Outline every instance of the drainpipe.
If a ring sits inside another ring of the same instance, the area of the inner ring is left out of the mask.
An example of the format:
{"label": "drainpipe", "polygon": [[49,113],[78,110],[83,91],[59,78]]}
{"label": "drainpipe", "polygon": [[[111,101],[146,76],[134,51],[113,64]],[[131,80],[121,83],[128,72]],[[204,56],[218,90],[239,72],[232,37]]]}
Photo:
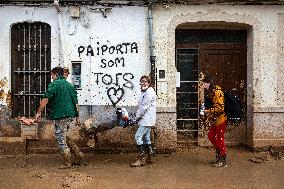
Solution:
{"label": "drainpipe", "polygon": [[155,58],[154,53],[153,35],[153,20],[152,11],[154,3],[154,0],[149,0],[148,3],[148,18],[149,35],[149,41],[150,59],[151,67],[150,76],[155,89],[157,89],[156,74]]}
{"label": "drainpipe", "polygon": [[59,0],[54,0],[54,5],[57,12],[58,22],[58,26],[59,34],[58,38],[59,42],[59,65],[57,65],[62,67],[67,66],[66,64],[65,66],[64,57],[63,46],[63,42],[62,25],[62,16],[60,10]]}

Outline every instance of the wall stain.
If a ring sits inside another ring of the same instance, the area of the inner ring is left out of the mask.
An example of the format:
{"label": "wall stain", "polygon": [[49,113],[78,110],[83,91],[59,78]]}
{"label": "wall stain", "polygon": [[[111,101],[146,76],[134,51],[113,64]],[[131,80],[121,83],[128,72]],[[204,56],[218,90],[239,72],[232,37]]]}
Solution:
{"label": "wall stain", "polygon": [[[11,97],[11,93],[9,89],[7,92],[8,85],[8,81],[6,77],[4,77],[4,78],[0,80],[0,101],[5,102],[6,102],[6,103],[8,107],[10,111],[12,107]],[[5,90],[6,88],[6,92]]]}

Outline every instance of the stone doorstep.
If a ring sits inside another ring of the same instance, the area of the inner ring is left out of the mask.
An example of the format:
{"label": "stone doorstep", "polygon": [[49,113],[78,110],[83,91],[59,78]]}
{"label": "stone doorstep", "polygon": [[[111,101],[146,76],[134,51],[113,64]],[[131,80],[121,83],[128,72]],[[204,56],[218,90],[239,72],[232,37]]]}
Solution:
{"label": "stone doorstep", "polygon": [[21,123],[21,136],[22,138],[31,139],[38,139],[38,124],[33,124],[29,125]]}
{"label": "stone doorstep", "polygon": [[27,144],[27,140],[38,140],[38,137],[34,135],[35,133],[34,131],[37,126],[35,127],[31,127],[23,132],[21,137],[0,137],[0,155],[12,155],[27,154],[28,152]]}
{"label": "stone doorstep", "polygon": [[25,144],[25,138],[19,137],[0,137],[0,143],[3,142],[11,143],[16,142],[24,142]]}

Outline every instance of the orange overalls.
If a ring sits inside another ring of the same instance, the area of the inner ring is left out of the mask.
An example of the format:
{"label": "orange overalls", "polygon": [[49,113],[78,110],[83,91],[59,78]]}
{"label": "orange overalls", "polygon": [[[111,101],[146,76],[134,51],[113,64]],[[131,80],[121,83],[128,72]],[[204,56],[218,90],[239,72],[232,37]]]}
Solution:
{"label": "orange overalls", "polygon": [[226,155],[226,147],[224,139],[224,137],[227,125],[227,116],[224,110],[224,94],[220,87],[219,86],[215,86],[211,93],[210,92],[209,97],[212,101],[213,105],[209,110],[210,113],[209,118],[214,119],[214,122],[210,128],[208,135],[208,137],[211,142],[217,150],[219,150],[221,156],[225,157]]}

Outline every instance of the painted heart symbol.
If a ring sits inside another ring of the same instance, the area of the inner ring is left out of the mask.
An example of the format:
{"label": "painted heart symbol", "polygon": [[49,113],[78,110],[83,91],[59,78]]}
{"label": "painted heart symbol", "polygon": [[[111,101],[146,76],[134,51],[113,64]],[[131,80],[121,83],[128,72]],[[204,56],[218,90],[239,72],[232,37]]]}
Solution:
{"label": "painted heart symbol", "polygon": [[121,88],[116,89],[115,87],[111,87],[107,90],[107,94],[113,106],[114,107],[115,107],[117,103],[121,100],[124,94],[124,90]]}

